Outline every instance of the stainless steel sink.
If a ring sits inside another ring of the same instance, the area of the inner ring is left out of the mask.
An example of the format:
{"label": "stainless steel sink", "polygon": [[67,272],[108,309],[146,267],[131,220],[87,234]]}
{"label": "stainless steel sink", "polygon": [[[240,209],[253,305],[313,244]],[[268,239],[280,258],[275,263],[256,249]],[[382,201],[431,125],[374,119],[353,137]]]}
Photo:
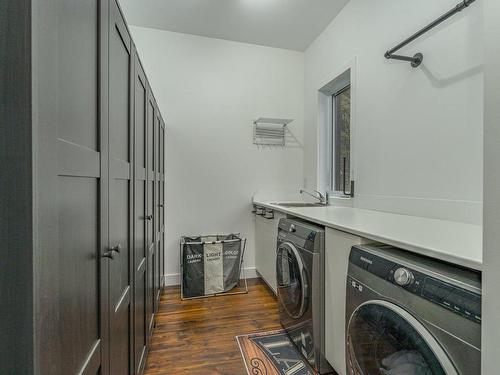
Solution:
{"label": "stainless steel sink", "polygon": [[275,203],[271,203],[278,206],[280,206],[289,208],[293,208],[312,207],[325,207],[325,205],[320,203],[316,203],[298,202],[279,202]]}

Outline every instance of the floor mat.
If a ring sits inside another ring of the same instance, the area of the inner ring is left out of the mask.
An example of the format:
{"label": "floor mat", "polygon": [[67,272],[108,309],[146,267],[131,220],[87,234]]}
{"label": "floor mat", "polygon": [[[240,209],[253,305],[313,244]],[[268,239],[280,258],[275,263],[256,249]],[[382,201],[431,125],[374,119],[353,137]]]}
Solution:
{"label": "floor mat", "polygon": [[299,353],[288,337],[284,330],[273,331],[239,336],[236,337],[248,375],[316,375],[316,373]]}

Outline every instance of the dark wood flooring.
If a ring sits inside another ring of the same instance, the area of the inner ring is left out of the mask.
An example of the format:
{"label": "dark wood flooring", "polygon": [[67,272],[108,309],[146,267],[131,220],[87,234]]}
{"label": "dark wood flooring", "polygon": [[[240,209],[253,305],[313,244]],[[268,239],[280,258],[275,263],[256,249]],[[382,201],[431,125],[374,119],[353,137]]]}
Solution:
{"label": "dark wood flooring", "polygon": [[246,371],[234,336],[272,330],[281,328],[279,323],[277,302],[274,296],[261,279],[251,279],[249,283],[249,293],[241,295],[223,296],[181,302],[179,287],[169,287],[163,294],[144,375],[213,375],[217,374],[232,375],[246,375]]}

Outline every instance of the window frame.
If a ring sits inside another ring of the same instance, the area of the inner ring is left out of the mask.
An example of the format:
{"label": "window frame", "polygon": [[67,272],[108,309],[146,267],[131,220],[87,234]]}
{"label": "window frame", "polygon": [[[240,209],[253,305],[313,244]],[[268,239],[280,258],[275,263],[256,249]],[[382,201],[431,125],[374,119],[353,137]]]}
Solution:
{"label": "window frame", "polygon": [[[344,195],[342,191],[336,191],[332,185],[333,159],[333,153],[332,134],[333,129],[332,124],[334,113],[332,99],[333,93],[337,92],[345,86],[350,85],[350,166],[349,170],[352,183],[352,192],[354,192],[354,183],[357,178],[357,109],[358,105],[357,101],[358,91],[358,60],[357,56],[353,56],[350,60],[333,70],[329,75],[330,79],[325,81],[322,86],[318,85],[317,98],[317,146],[316,155],[317,159],[316,166],[316,188],[327,192],[332,199],[338,198],[338,199],[351,201],[355,199],[354,194],[350,195]],[[347,205],[353,204],[346,202],[340,203],[338,204]],[[303,183],[307,186],[307,180]]]}

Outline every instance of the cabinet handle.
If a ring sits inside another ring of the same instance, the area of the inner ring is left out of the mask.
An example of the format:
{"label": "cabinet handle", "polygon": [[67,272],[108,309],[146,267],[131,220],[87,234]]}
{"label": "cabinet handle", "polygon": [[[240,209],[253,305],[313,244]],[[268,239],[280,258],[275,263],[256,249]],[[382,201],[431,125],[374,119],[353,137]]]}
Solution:
{"label": "cabinet handle", "polygon": [[256,215],[261,216],[265,215],[265,209],[264,209],[260,207],[256,207],[255,211]]}
{"label": "cabinet handle", "polygon": [[120,253],[122,248],[121,245],[122,244],[117,244],[117,245],[111,248],[110,251],[113,252]]}
{"label": "cabinet handle", "polygon": [[161,208],[164,208],[164,205],[163,204],[159,204],[160,209]]}
{"label": "cabinet handle", "polygon": [[112,250],[108,251],[102,254],[103,259],[104,258],[108,258],[112,260],[114,259],[114,252],[115,251]]}
{"label": "cabinet handle", "polygon": [[145,217],[146,220],[151,221],[153,220],[153,215],[149,215]]}
{"label": "cabinet handle", "polygon": [[118,244],[113,247],[110,248],[109,251],[106,252],[102,254],[103,259],[104,258],[108,258],[112,260],[114,259],[114,254],[116,253],[120,254],[122,249],[121,244]]}
{"label": "cabinet handle", "polygon": [[274,211],[272,210],[265,210],[264,217],[267,219],[274,219]]}

